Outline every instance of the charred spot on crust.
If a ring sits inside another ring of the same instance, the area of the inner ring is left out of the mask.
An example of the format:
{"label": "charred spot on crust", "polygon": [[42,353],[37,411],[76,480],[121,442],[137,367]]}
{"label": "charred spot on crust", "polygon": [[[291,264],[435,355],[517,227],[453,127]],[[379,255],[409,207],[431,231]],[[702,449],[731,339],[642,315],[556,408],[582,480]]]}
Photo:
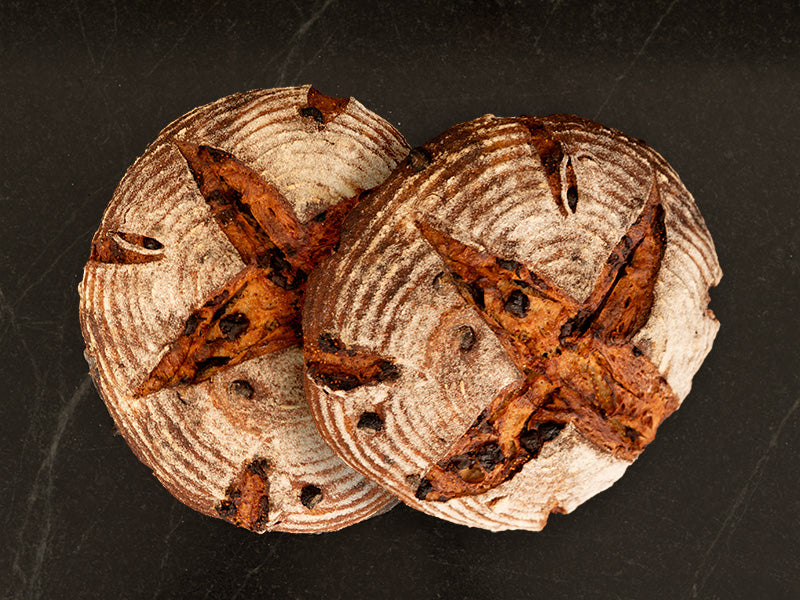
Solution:
{"label": "charred spot on crust", "polygon": [[419,173],[430,165],[432,158],[430,152],[423,147],[416,147],[411,150],[408,156],[409,164],[415,173]]}
{"label": "charred spot on crust", "polygon": [[248,381],[239,379],[241,380],[234,380],[229,384],[228,389],[229,394],[247,399],[251,399],[254,394],[254,390],[252,386]]}
{"label": "charred spot on crust", "polygon": [[357,424],[357,428],[363,430],[368,430],[374,432],[378,432],[382,430],[384,425],[383,420],[379,414],[375,412],[363,412],[361,415]]}
{"label": "charred spot on crust", "polygon": [[315,508],[323,498],[322,490],[318,486],[312,485],[306,485],[301,489],[300,499],[301,503],[308,509],[311,510]]}

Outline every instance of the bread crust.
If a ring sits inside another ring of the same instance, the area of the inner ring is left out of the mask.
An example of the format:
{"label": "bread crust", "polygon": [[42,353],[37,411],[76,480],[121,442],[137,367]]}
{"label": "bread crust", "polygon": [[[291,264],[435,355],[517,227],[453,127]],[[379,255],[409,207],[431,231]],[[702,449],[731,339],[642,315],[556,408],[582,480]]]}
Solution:
{"label": "bread crust", "polygon": [[[328,98],[309,86],[238,93],[195,109],[167,126],[127,172],[104,213],[80,287],[80,319],[93,379],[119,430],[138,457],[176,498],[198,511],[256,531],[318,532],[339,529],[390,508],[395,502],[393,496],[355,472],[334,455],[318,435],[303,395],[300,320],[305,275],[335,245],[339,224],[331,217],[338,209],[342,218],[363,191],[381,183],[409,150],[403,138],[392,126],[351,98]],[[328,238],[316,234],[327,225]],[[320,247],[319,256],[305,251]]]}
{"label": "bread crust", "polygon": [[[688,395],[692,377],[709,351],[719,325],[708,307],[708,290],[722,276],[711,237],[689,192],[663,158],[641,141],[574,116],[500,118],[488,115],[454,127],[410,154],[408,160],[346,219],[339,251],[310,277],[304,321],[306,384],[313,413],[324,439],[352,466],[382,484],[415,509],[459,523],[490,529],[542,529],[550,512],[568,512],[618,479],[655,434],[655,429]],[[336,381],[349,381],[348,358],[331,360],[330,342],[358,350],[359,365],[380,360],[392,365],[393,378],[368,378],[343,387]]]}

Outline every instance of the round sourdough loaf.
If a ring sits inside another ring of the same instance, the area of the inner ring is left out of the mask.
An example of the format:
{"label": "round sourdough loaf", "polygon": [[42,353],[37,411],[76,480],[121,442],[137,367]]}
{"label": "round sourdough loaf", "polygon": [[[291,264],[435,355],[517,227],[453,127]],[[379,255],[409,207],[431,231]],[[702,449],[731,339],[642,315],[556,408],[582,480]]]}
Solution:
{"label": "round sourdough loaf", "polygon": [[712,240],[692,197],[666,162],[644,143],[587,120],[571,116],[500,118],[489,115],[450,129],[411,154],[382,186],[363,200],[346,221],[339,250],[310,277],[303,323],[306,384],[313,415],[323,436],[350,465],[381,484],[414,508],[458,523],[490,529],[542,529],[550,512],[568,512],[618,479],[654,436],[657,427],[682,401],[717,332],[718,323],[708,308],[708,291],[721,276]]}
{"label": "round sourdough loaf", "polygon": [[351,98],[330,98],[307,86],[235,94],[196,109],[167,126],[128,171],[115,192],[92,242],[91,253],[80,288],[80,317],[92,376],[117,426],[132,449],[176,498],[204,514],[220,517],[254,531],[320,532],[339,529],[392,507],[396,499],[354,471],[330,451],[316,431],[303,392],[300,315],[307,274],[337,243],[341,221],[363,191],[381,183],[409,150],[403,138],[393,127]]}

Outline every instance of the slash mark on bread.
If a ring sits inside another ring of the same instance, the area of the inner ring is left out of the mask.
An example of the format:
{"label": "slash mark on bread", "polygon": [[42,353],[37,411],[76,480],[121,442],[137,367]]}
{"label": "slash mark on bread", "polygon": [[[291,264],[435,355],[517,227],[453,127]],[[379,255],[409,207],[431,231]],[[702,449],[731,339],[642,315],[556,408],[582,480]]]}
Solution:
{"label": "slash mark on bread", "polygon": [[318,384],[336,391],[346,391],[360,387],[396,381],[401,376],[401,367],[391,358],[382,356],[362,347],[348,346],[341,340],[328,333],[322,333],[316,341],[306,340],[306,366],[308,375]]}
{"label": "slash mark on bread", "polygon": [[[139,395],[146,395],[174,385],[198,383],[233,365],[301,342],[301,312],[307,274],[324,258],[329,255],[338,242],[341,223],[358,198],[358,194],[335,205],[305,223],[300,222],[290,204],[274,184],[253,171],[228,152],[208,146],[172,140],[183,157],[199,191],[205,199],[212,216],[246,265],[242,270],[209,296],[189,315],[180,333],[169,345],[167,352],[137,390]],[[330,116],[347,106],[338,99],[315,99]]]}
{"label": "slash mark on bread", "polygon": [[[526,265],[473,248],[454,239],[421,220],[416,223],[421,234],[441,257],[460,295],[488,324],[524,377],[519,384],[498,395],[440,461],[431,467],[415,488],[417,499],[440,501],[483,493],[512,478],[529,460],[535,460],[549,443],[553,443],[567,424],[572,424],[585,439],[624,460],[633,460],[654,437],[658,425],[678,407],[678,399],[652,362],[631,341],[649,318],[654,299],[654,289],[666,245],[665,213],[654,181],[640,215],[613,248],[586,301],[576,301]],[[555,156],[561,151],[547,138],[543,138],[541,154]]]}
{"label": "slash mark on bread", "polygon": [[265,458],[255,458],[243,469],[237,478],[229,487],[226,493],[226,498],[217,505],[216,509],[219,516],[238,526],[258,532],[265,532],[269,516],[269,480],[268,476],[269,464]]}

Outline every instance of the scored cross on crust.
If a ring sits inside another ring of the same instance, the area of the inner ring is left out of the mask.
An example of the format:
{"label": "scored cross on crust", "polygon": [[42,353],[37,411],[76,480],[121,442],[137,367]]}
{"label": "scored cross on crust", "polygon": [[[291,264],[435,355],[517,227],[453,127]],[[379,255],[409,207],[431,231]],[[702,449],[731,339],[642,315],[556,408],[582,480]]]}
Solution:
{"label": "scored cross on crust", "polygon": [[[358,194],[342,201],[305,223],[300,223],[288,201],[278,189],[227,152],[208,146],[173,140],[185,159],[199,190],[209,206],[213,217],[245,263],[245,267],[199,306],[187,319],[181,332],[170,344],[168,350],[153,370],[137,388],[137,395],[144,396],[174,385],[195,383],[207,379],[224,368],[301,342],[301,313],[306,277],[319,261],[329,254],[338,241],[341,223],[358,198]],[[103,242],[92,253],[111,260],[120,253],[115,243]]]}
{"label": "scored cross on crust", "polygon": [[[512,478],[527,462],[536,458],[545,444],[556,438],[569,422],[583,437],[621,459],[633,460],[654,437],[658,425],[677,408],[680,402],[654,364],[631,341],[649,318],[654,298],[654,289],[666,245],[664,210],[654,181],[641,213],[611,252],[588,298],[580,303],[525,265],[472,248],[446,235],[426,222],[417,222],[418,230],[444,261],[461,296],[474,307],[495,334],[523,376],[520,383],[498,395],[446,455],[426,473],[416,491],[417,499],[442,501],[481,494]],[[470,351],[477,333],[466,325],[461,333],[461,351]]]}

